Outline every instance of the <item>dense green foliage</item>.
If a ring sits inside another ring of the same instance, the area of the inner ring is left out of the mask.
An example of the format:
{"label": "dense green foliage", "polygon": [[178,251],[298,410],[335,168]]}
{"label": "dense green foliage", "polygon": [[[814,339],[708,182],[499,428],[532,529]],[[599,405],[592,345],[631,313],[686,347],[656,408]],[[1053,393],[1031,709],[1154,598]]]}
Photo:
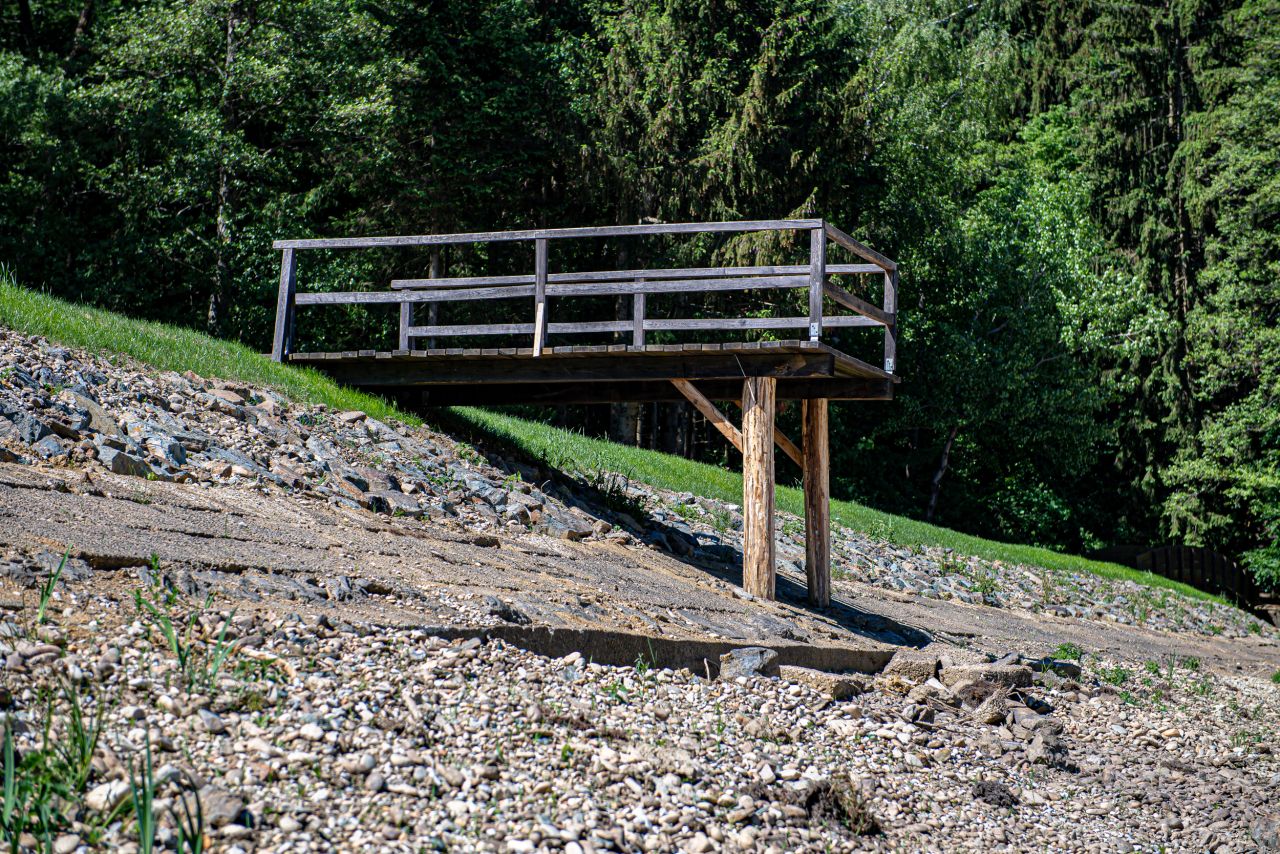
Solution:
{"label": "dense green foliage", "polygon": [[[955,0],[696,0],[349,2],[345,0],[18,0],[0,6],[0,253],[26,285],[144,317],[200,328],[265,349],[274,305],[275,237],[806,215],[827,217],[902,263],[901,393],[894,405],[836,407],[833,482],[840,496],[975,533],[1078,550],[1114,543],[1191,542],[1244,557],[1262,578],[1280,584],[1280,177],[1280,4],[1273,0],[971,4]],[[566,265],[796,258],[802,247],[744,238],[720,241],[598,243],[552,261]],[[358,287],[428,268],[426,253],[391,251],[304,259],[308,287]],[[331,347],[392,328],[389,311],[310,312],[300,331],[306,346]],[[453,250],[433,260],[457,274],[528,269],[510,250]],[[688,417],[670,406],[648,441]],[[859,353],[872,342],[850,330],[837,343]]]}
{"label": "dense green foliage", "polygon": [[[420,425],[421,420],[381,399],[346,388],[314,371],[280,364],[237,343],[166,324],[132,319],[24,289],[0,266],[0,326],[44,337],[67,346],[85,348],[111,360],[123,354],[162,370],[188,371],[270,387],[299,402],[325,405],[335,410],[360,409],[378,418]],[[539,462],[595,485],[612,473],[675,491],[689,491],[730,502],[741,501],[742,479],[738,472],[645,449],[625,446],[503,414],[468,408],[431,411],[433,424],[503,451],[514,448],[523,459]],[[1126,579],[1210,601],[1223,600],[1162,576],[1040,548],[981,538],[883,512],[848,501],[832,501],[832,517],[836,523],[901,545],[949,548],[960,553],[1053,570],[1086,571],[1109,578]],[[776,495],[780,509],[798,515],[803,513],[802,491],[782,486]]]}

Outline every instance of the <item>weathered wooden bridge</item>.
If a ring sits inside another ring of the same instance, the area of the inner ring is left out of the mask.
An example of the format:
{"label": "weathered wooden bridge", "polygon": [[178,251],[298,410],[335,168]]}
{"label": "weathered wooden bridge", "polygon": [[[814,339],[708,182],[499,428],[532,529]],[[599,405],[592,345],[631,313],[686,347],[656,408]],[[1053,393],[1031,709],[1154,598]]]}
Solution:
{"label": "weathered wooden bridge", "polygon": [[[828,400],[891,400],[894,380],[898,265],[821,219],[639,225],[386,237],[280,240],[273,245],[283,253],[272,358],[319,369],[346,384],[420,405],[602,403],[688,399],[744,455],[744,589],[770,600],[775,596],[774,513],[774,444],[780,446],[803,470],[806,514],[806,572],[811,603],[824,608],[830,600]],[[448,277],[433,265],[431,278],[391,280],[384,291],[298,292],[297,262],[300,251],[533,242],[532,274]],[[549,272],[548,249],[553,241],[668,235],[742,234],[750,232],[782,232],[808,241],[808,264]],[[399,307],[398,347],[382,351],[292,352],[298,306],[393,304]],[[797,289],[807,293],[807,315],[779,317],[652,317],[650,296]],[[532,321],[523,323],[443,324],[438,315],[444,306],[513,299],[532,302]],[[553,323],[550,301],[583,297],[630,297],[631,318]],[[853,327],[879,327],[883,332],[883,362],[878,367],[844,353],[822,340],[826,332]],[[798,446],[774,426],[777,400],[803,401],[803,438]],[[884,301],[878,307],[837,282],[872,275]],[[437,347],[437,342],[476,338],[526,338],[529,346]],[[569,336],[630,337],[630,343],[560,345]],[[739,430],[712,401],[738,400],[744,412]],[[798,337],[781,340],[740,340],[746,333],[797,330]],[[856,258],[852,263],[827,263],[831,244]],[[705,340],[649,344],[648,333]],[[416,323],[417,308],[427,307],[428,323]],[[827,313],[828,304],[847,313]]]}

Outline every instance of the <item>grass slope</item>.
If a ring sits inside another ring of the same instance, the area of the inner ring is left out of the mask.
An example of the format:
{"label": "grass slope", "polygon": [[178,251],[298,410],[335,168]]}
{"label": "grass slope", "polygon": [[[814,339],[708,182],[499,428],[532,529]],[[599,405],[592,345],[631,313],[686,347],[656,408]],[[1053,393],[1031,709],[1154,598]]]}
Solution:
{"label": "grass slope", "polygon": [[[215,339],[191,330],[128,318],[103,310],[69,303],[19,286],[8,272],[0,267],[0,326],[109,356],[120,352],[162,370],[184,371],[273,388],[297,401],[325,404],[336,409],[360,409],[379,419],[397,419],[416,426],[422,420],[376,397],[343,387],[316,371],[278,364],[242,345]],[[512,446],[526,457],[569,472],[613,471],[659,488],[688,492],[740,504],[743,478],[737,472],[652,451],[620,445],[498,413],[475,409],[456,409],[452,414],[491,440]],[[1199,599],[1223,600],[1161,576],[1039,548],[985,539],[878,511],[851,502],[832,500],[832,522],[905,546],[935,546],[978,557],[1058,570],[1091,572],[1108,578],[1133,580],[1149,586],[1167,588]],[[803,516],[802,492],[794,487],[778,487],[777,506],[788,512]]]}

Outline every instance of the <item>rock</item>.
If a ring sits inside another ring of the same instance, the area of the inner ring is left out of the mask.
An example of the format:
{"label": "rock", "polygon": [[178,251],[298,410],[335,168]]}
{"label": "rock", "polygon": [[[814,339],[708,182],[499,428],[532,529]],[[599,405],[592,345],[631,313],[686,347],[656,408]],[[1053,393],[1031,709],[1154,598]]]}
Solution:
{"label": "rock", "polygon": [[348,411],[335,414],[336,419],[343,425],[350,426],[360,422],[367,418],[367,414],[361,411]]}
{"label": "rock", "polygon": [[801,667],[787,665],[779,667],[779,675],[785,680],[804,685],[834,700],[843,700],[864,693],[867,689],[866,679],[859,676],[832,673]]}
{"label": "rock", "polygon": [[375,771],[367,776],[364,783],[365,789],[371,792],[381,792],[386,786],[386,781],[382,774]]}
{"label": "rock", "polygon": [[973,715],[974,719],[981,723],[988,725],[997,725],[1003,723],[1009,712],[1009,706],[1006,698],[1001,692],[991,694],[979,704]]}
{"label": "rock", "polygon": [[988,698],[996,694],[1005,694],[1008,690],[996,683],[981,679],[966,679],[951,686],[952,693],[965,707],[974,708],[980,705]]}
{"label": "rock", "polygon": [[369,492],[366,497],[371,500],[376,499],[381,501],[386,508],[386,512],[396,515],[415,517],[423,516],[423,511],[416,499],[398,490],[389,490],[383,489]]}
{"label": "rock", "polygon": [[1006,785],[995,781],[980,780],[973,783],[973,794],[974,798],[998,807],[1012,807],[1018,803],[1018,799]]}
{"label": "rock", "polygon": [[921,684],[934,677],[938,670],[939,664],[939,659],[937,655],[919,650],[905,649],[897,651],[881,673],[886,677],[897,677]]}
{"label": "rock", "polygon": [[76,850],[81,844],[81,837],[76,834],[72,833],[59,835],[54,841],[53,851],[57,854],[70,854]]}
{"label": "rock", "polygon": [[1280,812],[1262,816],[1254,820],[1249,827],[1249,836],[1259,848],[1261,852],[1268,854],[1275,852],[1280,852]]}
{"label": "rock", "polygon": [[218,735],[226,732],[226,726],[220,716],[204,708],[199,708],[197,711],[199,718],[205,730],[212,734]]}
{"label": "rock", "polygon": [[248,825],[252,824],[252,817],[245,815],[245,804],[242,798],[220,787],[209,784],[200,789],[198,795],[206,824],[214,828],[219,828],[232,823]]}
{"label": "rock", "polygon": [[98,812],[109,812],[124,802],[130,795],[131,790],[129,782],[125,780],[114,780],[102,784],[90,790],[85,797],[85,805],[91,810]]}
{"label": "rock", "polygon": [[964,681],[971,680],[982,680],[1013,688],[1027,687],[1032,684],[1032,672],[1030,668],[1021,665],[979,664],[959,665],[943,668],[940,674],[941,681],[948,686],[955,686]]}
{"label": "rock", "polygon": [[777,664],[778,655],[775,651],[761,647],[745,647],[732,650],[720,657],[720,668],[719,679],[728,681],[740,677],[755,677],[759,676],[778,677],[780,670]]}
{"label": "rock", "polygon": [[1036,734],[1026,751],[1026,757],[1029,763],[1065,769],[1069,765],[1068,752],[1057,733],[1049,731],[1043,731]]}
{"label": "rock", "polygon": [[109,436],[119,436],[121,431],[117,422],[97,401],[86,395],[73,390],[67,390],[63,392],[75,406],[89,415],[89,428],[95,432]]}
{"label": "rock", "polygon": [[505,622],[521,625],[526,625],[531,622],[530,618],[522,611],[512,606],[495,596],[485,596],[484,600],[490,614],[497,617]]}
{"label": "rock", "polygon": [[152,473],[150,466],[144,461],[138,457],[103,445],[98,451],[98,460],[107,468],[116,474],[139,477],[144,477]]}
{"label": "rock", "polygon": [[325,732],[320,726],[313,722],[302,725],[298,732],[299,736],[309,741],[317,742],[322,741],[325,737]]}
{"label": "rock", "polygon": [[1028,662],[1028,666],[1035,672],[1051,672],[1062,677],[1072,679],[1079,679],[1083,671],[1079,663],[1073,661],[1059,660],[1047,658]]}
{"label": "rock", "polygon": [[67,450],[62,441],[56,435],[48,435],[41,439],[32,446],[33,451],[43,458],[48,459],[66,454]]}
{"label": "rock", "polygon": [[26,411],[6,404],[0,400],[0,438],[5,438],[6,433],[28,445],[32,445],[51,433],[48,427],[38,418]]}
{"label": "rock", "polygon": [[236,406],[242,406],[246,402],[243,396],[232,390],[223,388],[216,388],[209,390],[209,394],[226,402]]}

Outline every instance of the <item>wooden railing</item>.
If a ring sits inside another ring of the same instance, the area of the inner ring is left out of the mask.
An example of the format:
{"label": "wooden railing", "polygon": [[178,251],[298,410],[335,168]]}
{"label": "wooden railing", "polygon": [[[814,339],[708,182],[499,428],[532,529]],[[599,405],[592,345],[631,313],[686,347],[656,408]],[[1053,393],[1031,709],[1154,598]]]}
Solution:
{"label": "wooden railing", "polygon": [[[639,225],[389,237],[281,240],[273,245],[283,253],[272,358],[281,361],[292,351],[297,306],[394,303],[400,306],[399,349],[409,350],[418,338],[518,335],[532,335],[532,356],[543,354],[549,334],[630,333],[633,346],[644,346],[647,332],[801,329],[811,341],[819,341],[825,329],[879,325],[884,331],[884,370],[892,374],[895,365],[898,270],[896,263],[820,219]],[[788,231],[810,232],[809,264],[665,269],[637,269],[582,272],[548,272],[549,241],[607,237]],[[391,280],[387,291],[298,293],[297,288],[297,253],[302,250],[433,246],[531,241],[534,245],[532,274]],[[808,315],[786,317],[654,318],[647,315],[646,297],[658,294],[745,291],[762,289],[808,289]],[[472,324],[415,324],[415,306],[514,298],[532,299],[532,322]],[[552,298],[631,295],[631,319],[583,322],[550,322],[548,300]],[[883,303],[878,307],[831,282],[830,275],[865,274],[883,276]],[[835,243],[867,263],[827,264],[827,243]],[[824,313],[825,300],[854,313],[846,316]]]}

